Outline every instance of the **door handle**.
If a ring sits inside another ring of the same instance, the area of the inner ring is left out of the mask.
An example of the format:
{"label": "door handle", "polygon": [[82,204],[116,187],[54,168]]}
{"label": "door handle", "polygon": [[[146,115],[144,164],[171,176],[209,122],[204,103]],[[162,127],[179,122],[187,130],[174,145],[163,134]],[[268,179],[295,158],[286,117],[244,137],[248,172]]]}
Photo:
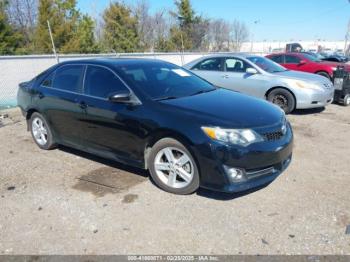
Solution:
{"label": "door handle", "polygon": [[221,76],[223,77],[221,78],[225,78],[226,79],[230,77],[226,74],[225,74]]}
{"label": "door handle", "polygon": [[83,101],[82,101],[78,103],[79,107],[82,109],[86,109],[87,108],[87,104]]}

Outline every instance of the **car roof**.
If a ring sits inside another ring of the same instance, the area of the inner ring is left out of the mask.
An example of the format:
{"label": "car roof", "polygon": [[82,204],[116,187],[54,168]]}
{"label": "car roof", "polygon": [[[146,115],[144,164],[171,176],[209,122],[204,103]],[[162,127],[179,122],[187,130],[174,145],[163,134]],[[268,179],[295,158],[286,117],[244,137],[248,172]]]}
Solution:
{"label": "car roof", "polygon": [[200,58],[207,58],[205,59],[209,58],[222,57],[229,57],[246,58],[252,56],[254,56],[254,54],[244,53],[221,53],[217,54],[212,54],[206,55]]}
{"label": "car roof", "polygon": [[308,52],[281,52],[279,53],[275,53],[267,55],[268,56],[284,55],[302,55]]}
{"label": "car roof", "polygon": [[97,58],[95,59],[82,59],[65,61],[60,63],[59,65],[72,64],[88,64],[101,65],[109,67],[120,67],[128,65],[150,65],[170,63],[163,60],[156,59],[136,58]]}

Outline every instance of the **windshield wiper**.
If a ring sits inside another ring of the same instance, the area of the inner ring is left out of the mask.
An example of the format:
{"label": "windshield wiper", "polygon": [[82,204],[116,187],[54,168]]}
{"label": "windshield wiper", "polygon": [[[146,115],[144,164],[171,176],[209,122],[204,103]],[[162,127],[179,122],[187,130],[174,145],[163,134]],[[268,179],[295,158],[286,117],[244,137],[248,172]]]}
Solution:
{"label": "windshield wiper", "polygon": [[210,92],[215,90],[217,89],[212,89],[208,90],[201,90],[194,93],[189,96],[194,96],[200,94]]}
{"label": "windshield wiper", "polygon": [[154,101],[158,101],[167,100],[176,99],[180,97],[172,96],[165,96],[167,97],[162,97],[154,99]]}

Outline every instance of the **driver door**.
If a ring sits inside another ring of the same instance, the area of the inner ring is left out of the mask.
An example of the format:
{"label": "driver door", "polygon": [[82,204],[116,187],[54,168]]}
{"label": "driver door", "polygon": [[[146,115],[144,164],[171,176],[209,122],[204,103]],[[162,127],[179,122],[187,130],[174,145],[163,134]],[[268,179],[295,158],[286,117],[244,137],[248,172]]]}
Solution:
{"label": "driver door", "polygon": [[105,67],[94,65],[88,65],[86,70],[82,100],[80,104],[84,105],[85,115],[84,133],[85,143],[88,151],[123,162],[132,160],[139,161],[140,152],[142,143],[140,136],[142,129],[140,124],[143,111],[142,105],[133,107],[127,104],[121,103],[115,103],[109,100],[109,96],[116,92],[131,92],[113,71]]}

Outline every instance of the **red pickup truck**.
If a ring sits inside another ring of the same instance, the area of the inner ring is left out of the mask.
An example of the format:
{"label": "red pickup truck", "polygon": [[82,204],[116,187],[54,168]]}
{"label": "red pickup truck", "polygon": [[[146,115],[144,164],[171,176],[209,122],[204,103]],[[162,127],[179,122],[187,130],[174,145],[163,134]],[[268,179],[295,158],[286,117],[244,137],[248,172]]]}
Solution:
{"label": "red pickup truck", "polygon": [[[344,64],[334,62],[324,61],[320,60],[316,57],[306,53],[278,53],[276,54],[267,55],[266,57],[283,66],[288,69],[293,70],[306,72],[318,74],[326,77],[333,81],[333,75],[338,65],[344,66]],[[345,70],[350,72],[350,65],[345,65]]]}

